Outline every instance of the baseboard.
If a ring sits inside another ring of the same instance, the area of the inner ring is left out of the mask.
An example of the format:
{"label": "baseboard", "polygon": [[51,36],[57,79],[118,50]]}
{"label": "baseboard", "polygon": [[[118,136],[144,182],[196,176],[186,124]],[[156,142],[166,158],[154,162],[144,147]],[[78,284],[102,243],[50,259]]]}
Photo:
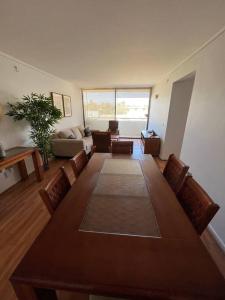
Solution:
{"label": "baseboard", "polygon": [[213,228],[212,225],[208,225],[208,228],[210,232],[220,248],[224,253],[225,255],[225,245],[221,238],[220,238],[216,232]]}

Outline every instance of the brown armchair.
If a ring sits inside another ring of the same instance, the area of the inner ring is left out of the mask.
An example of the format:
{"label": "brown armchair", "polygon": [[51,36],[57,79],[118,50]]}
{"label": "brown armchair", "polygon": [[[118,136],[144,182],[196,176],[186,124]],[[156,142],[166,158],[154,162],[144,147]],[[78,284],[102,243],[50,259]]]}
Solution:
{"label": "brown armchair", "polygon": [[93,142],[93,146],[94,152],[107,153],[111,152],[111,134],[109,131],[105,132],[97,131],[93,131],[92,134]]}
{"label": "brown armchair", "polygon": [[113,135],[119,135],[118,123],[120,123],[116,120],[109,120],[109,126],[108,131]]}

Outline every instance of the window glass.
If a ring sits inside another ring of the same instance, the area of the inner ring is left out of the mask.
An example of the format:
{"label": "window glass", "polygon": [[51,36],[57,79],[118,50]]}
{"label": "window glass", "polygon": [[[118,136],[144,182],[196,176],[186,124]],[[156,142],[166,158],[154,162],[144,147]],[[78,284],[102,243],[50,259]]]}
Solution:
{"label": "window glass", "polygon": [[149,102],[149,89],[120,89],[116,90],[116,118],[119,119],[145,119],[147,118]]}
{"label": "window glass", "polygon": [[83,90],[84,111],[85,115],[85,119],[101,119],[110,120],[115,118],[115,91],[113,90],[85,90],[84,92]]}

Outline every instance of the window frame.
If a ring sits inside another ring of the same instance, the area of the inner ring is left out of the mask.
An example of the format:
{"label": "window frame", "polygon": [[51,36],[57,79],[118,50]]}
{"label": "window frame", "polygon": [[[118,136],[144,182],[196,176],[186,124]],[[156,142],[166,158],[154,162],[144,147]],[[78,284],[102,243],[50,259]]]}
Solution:
{"label": "window frame", "polygon": [[[83,116],[84,128],[85,126],[85,113],[84,96],[84,92],[89,91],[105,91],[109,90],[114,91],[114,120],[118,120],[117,117],[117,111],[116,113],[117,107],[117,100],[116,102],[117,96],[117,91],[126,90],[149,90],[149,94],[147,114],[146,121],[146,128],[148,128],[149,118],[150,109],[152,92],[152,87],[134,87],[130,88],[85,88],[81,89],[82,95],[82,100]],[[143,119],[144,121],[144,118],[120,118],[118,119],[125,120],[138,120]],[[94,117],[93,120],[95,119]],[[104,120],[103,118],[102,120]]]}

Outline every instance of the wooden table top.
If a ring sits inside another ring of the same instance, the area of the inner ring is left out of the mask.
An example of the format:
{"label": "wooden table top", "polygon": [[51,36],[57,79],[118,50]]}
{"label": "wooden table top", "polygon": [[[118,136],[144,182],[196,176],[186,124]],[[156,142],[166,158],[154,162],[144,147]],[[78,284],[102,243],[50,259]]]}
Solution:
{"label": "wooden table top", "polygon": [[37,148],[33,147],[30,147],[18,146],[6,150],[6,156],[2,158],[0,158],[0,170],[4,170],[3,169],[12,165],[13,165],[19,161],[20,161],[31,155],[35,152]]}
{"label": "wooden table top", "polygon": [[[138,299],[225,299],[225,282],[187,217],[171,189],[157,167],[152,157],[140,161],[142,169],[154,209],[161,236],[160,238],[96,233],[79,231],[88,202],[96,185],[105,158],[111,158],[112,154],[96,154],[92,158],[65,198],[49,223],[36,240],[15,271],[11,279],[14,282],[30,284],[36,287],[79,291],[90,294],[108,295]],[[113,157],[120,158],[125,156],[113,155]]]}
{"label": "wooden table top", "polygon": [[0,163],[12,158],[16,156],[17,157],[21,155],[27,154],[28,155],[33,152],[36,148],[32,147],[18,146],[16,147],[15,147],[5,150],[6,154],[6,156],[2,158],[0,158]]}

